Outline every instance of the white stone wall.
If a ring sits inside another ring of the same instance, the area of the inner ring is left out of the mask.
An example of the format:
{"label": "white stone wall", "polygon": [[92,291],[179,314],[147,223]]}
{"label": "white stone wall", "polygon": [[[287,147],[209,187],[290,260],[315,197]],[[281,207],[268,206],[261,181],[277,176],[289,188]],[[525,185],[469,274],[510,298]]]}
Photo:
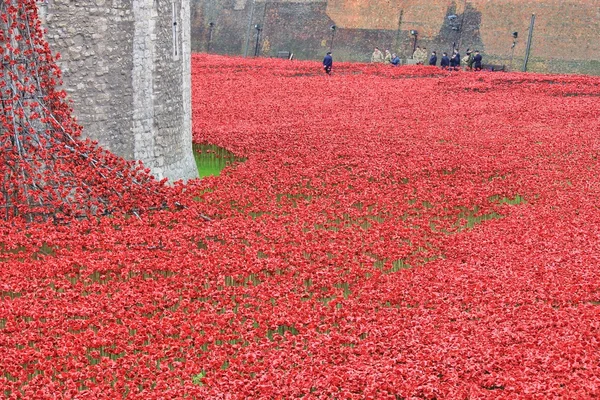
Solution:
{"label": "white stone wall", "polygon": [[[50,0],[39,9],[45,13],[48,40],[53,51],[61,53],[62,57],[58,62],[63,70],[65,88],[73,101],[74,112],[86,135],[99,141],[102,146],[127,159],[142,160],[158,178],[167,177],[171,180],[198,177],[192,151],[191,120],[190,9],[188,0]],[[177,22],[177,30],[173,29],[173,22]],[[174,41],[173,32],[178,35]]]}
{"label": "white stone wall", "polygon": [[197,177],[198,173],[192,151],[184,151],[192,148],[192,110],[191,106],[192,102],[191,95],[191,11],[190,0],[182,1],[180,19],[181,19],[182,73],[182,85],[183,125],[181,141],[182,156],[179,161],[171,163],[176,169],[186,170],[190,164],[193,168],[193,176]]}
{"label": "white stone wall", "polygon": [[154,6],[154,0],[133,0],[134,23],[132,84],[133,88],[133,136],[134,142],[133,159],[141,160],[157,174],[162,174],[162,166],[157,164],[155,157],[155,138],[156,134],[154,120],[154,96],[153,92],[154,76],[154,48],[156,40],[155,26],[157,15],[157,11]]}

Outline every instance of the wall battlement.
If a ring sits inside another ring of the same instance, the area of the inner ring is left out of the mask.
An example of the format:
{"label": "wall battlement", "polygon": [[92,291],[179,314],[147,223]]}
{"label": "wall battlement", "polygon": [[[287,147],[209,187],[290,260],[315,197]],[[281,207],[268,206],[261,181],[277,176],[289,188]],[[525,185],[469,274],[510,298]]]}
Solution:
{"label": "wall battlement", "polygon": [[[501,1],[479,0],[238,0],[194,0],[192,4],[192,50],[198,52],[208,51],[223,54],[243,54],[247,42],[251,43],[249,54],[253,56],[257,32],[251,28],[249,41],[247,37],[248,28],[260,23],[259,51],[262,56],[274,56],[279,51],[292,51],[300,59],[320,59],[330,46],[332,35],[329,27],[335,24],[334,51],[337,60],[350,61],[368,61],[374,46],[391,49],[405,58],[412,53],[413,41],[410,30],[418,30],[418,44],[439,52],[451,50],[455,42],[464,51],[467,47],[480,49],[488,62],[510,64],[513,31],[520,33],[514,51],[513,70],[520,70],[525,56],[525,46],[531,15],[536,14],[529,71],[600,74],[600,42],[597,37],[600,30],[600,3],[596,0],[505,0]],[[458,17],[452,21],[447,18],[452,15]]]}

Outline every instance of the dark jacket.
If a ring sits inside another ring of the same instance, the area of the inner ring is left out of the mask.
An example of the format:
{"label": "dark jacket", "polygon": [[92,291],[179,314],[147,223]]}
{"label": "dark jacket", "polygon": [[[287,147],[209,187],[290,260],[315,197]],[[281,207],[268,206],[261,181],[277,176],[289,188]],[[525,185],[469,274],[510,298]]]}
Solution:
{"label": "dark jacket", "polygon": [[395,66],[399,65],[400,63],[400,58],[397,56],[395,57],[391,60],[391,64]]}
{"label": "dark jacket", "polygon": [[450,66],[453,67],[460,67],[461,59],[460,60],[460,55],[459,53],[455,53],[450,60]]}
{"label": "dark jacket", "polygon": [[332,66],[333,60],[331,55],[326,55],[323,61],[323,66],[327,68],[331,68]]}
{"label": "dark jacket", "polygon": [[478,54],[474,56],[473,61],[473,68],[477,69],[481,69],[482,67],[482,55],[480,54]]}
{"label": "dark jacket", "polygon": [[435,66],[437,63],[437,57],[436,55],[432,55],[429,60],[429,65],[431,66]]}
{"label": "dark jacket", "polygon": [[448,68],[450,64],[450,58],[449,60],[448,56],[443,56],[441,60],[441,62],[440,66],[443,68]]}

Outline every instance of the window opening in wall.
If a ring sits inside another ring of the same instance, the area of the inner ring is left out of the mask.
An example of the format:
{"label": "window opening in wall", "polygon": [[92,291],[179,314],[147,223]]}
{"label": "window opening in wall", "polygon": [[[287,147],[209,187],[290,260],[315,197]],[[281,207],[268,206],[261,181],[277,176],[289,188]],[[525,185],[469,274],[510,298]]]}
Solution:
{"label": "window opening in wall", "polygon": [[178,45],[179,47],[178,38],[178,28],[176,6],[176,2],[175,0],[172,4],[172,21],[173,29],[172,27],[173,35],[173,55],[174,59],[178,59],[179,54],[178,53]]}
{"label": "window opening in wall", "polygon": [[48,0],[37,0],[36,4],[37,4],[39,16],[42,23],[45,23],[47,15],[48,9]]}
{"label": "window opening in wall", "polygon": [[151,12],[151,23],[156,24],[156,21],[158,17],[159,4],[158,0],[154,0],[153,2],[153,6]]}

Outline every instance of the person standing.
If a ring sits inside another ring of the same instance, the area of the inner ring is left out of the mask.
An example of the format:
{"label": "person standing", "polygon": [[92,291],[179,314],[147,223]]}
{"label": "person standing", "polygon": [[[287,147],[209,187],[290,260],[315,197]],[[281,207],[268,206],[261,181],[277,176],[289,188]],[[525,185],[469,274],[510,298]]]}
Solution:
{"label": "person standing", "polygon": [[422,51],[420,47],[418,45],[413,53],[412,58],[414,61],[414,63],[418,65],[420,62],[422,55]]}
{"label": "person standing", "polygon": [[391,64],[392,56],[389,50],[387,49],[386,48],[385,53],[384,64]]}
{"label": "person standing", "polygon": [[428,52],[425,46],[421,49],[421,53],[419,56],[419,60],[418,64],[421,65],[425,65],[426,61],[427,63]]}
{"label": "person standing", "polygon": [[432,66],[436,66],[437,62],[437,55],[435,51],[434,50],[431,54],[431,57],[429,59],[429,65]]}
{"label": "person standing", "polygon": [[374,63],[382,63],[384,62],[384,58],[383,54],[379,49],[378,47],[375,47],[374,51],[371,58],[371,62]]}
{"label": "person standing", "polygon": [[460,69],[461,62],[460,55],[458,49],[455,49],[452,57],[450,60],[450,67],[457,70]]}
{"label": "person standing", "polygon": [[326,74],[331,75],[332,65],[333,63],[332,54],[331,52],[327,52],[326,56],[324,57],[323,64],[324,70]]}
{"label": "person standing", "polygon": [[473,59],[473,68],[477,71],[481,70],[482,68],[482,56],[479,51],[475,51]]}
{"label": "person standing", "polygon": [[468,70],[472,70],[473,68],[473,62],[474,56],[473,52],[471,52],[469,48],[468,50],[467,48],[466,55],[463,60],[463,61],[466,65],[466,69]]}
{"label": "person standing", "polygon": [[442,69],[448,69],[450,65],[450,60],[446,52],[444,52],[441,61],[441,65],[440,65]]}

